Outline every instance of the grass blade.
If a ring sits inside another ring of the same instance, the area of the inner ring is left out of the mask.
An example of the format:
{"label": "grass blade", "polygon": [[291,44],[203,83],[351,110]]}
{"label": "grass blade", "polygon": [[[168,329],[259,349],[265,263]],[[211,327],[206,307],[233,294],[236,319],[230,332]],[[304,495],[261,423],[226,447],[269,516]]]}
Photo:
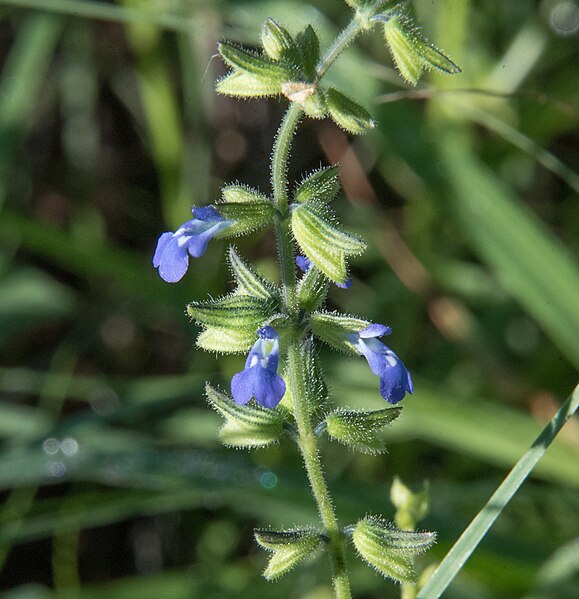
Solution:
{"label": "grass blade", "polygon": [[579,407],[579,385],[538,437],[530,448],[520,459],[483,508],[477,515],[458,540],[443,560],[425,586],[419,594],[417,599],[435,599],[441,596],[484,537],[495,521],[529,475],[563,426],[572,416]]}

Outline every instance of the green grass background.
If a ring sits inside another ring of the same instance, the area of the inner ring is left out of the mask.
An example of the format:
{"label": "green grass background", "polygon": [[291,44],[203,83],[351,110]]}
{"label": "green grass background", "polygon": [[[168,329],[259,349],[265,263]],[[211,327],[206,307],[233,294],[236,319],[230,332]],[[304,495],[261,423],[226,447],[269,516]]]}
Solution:
{"label": "green grass background", "polygon": [[[253,45],[263,19],[273,17],[295,32],[311,22],[327,44],[348,20],[348,7],[341,1],[204,0],[0,0],[0,489],[0,555],[2,596],[10,599],[278,597],[320,599],[332,596],[324,555],[275,584],[259,578],[267,558],[252,541],[252,527],[316,523],[316,514],[298,455],[289,441],[266,451],[238,452],[221,447],[215,438],[220,419],[206,407],[202,389],[206,380],[225,386],[244,361],[240,355],[217,359],[194,349],[196,331],[184,314],[185,302],[227,292],[230,284],[223,242],[214,242],[179,285],[163,284],[150,264],[157,236],[188,219],[191,205],[214,202],[223,183],[238,180],[269,191],[267,163],[284,105],[282,100],[242,102],[214,95],[213,81],[225,72],[214,52],[222,37]],[[579,103],[577,3],[560,1],[420,0],[412,2],[426,33],[464,69],[457,77],[431,73],[412,91],[395,74],[378,30],[347,51],[327,78],[368,107],[379,126],[363,139],[349,139],[330,123],[305,121],[294,144],[290,177],[329,162],[341,162],[345,192],[335,204],[342,221],[369,240],[370,250],[353,264],[354,291],[332,290],[330,306],[393,326],[390,344],[414,374],[416,395],[405,398],[402,418],[387,433],[389,453],[378,457],[357,455],[328,442],[322,445],[339,517],[345,525],[369,513],[393,516],[388,490],[395,474],[417,489],[428,478],[433,499],[424,528],[438,531],[440,541],[421,563],[440,560],[575,386],[579,352],[579,276],[576,263],[579,226]],[[569,422],[444,596],[453,599],[570,599],[579,596],[579,423]],[[348,359],[323,351],[325,370],[337,404],[360,408],[383,408],[377,383],[364,361]],[[398,597],[400,589],[376,574],[349,553],[355,597]],[[275,278],[274,243],[269,232],[238,241],[240,252]]]}

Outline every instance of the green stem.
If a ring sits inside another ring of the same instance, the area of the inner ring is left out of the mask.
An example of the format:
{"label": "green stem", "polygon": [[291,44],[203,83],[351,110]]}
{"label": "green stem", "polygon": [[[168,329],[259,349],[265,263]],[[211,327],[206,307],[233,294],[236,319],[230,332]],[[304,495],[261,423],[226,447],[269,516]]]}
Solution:
{"label": "green stem", "polygon": [[294,135],[302,115],[301,107],[297,103],[292,103],[285,114],[276,137],[273,151],[271,171],[274,201],[277,211],[275,225],[275,230],[277,242],[278,256],[280,266],[285,308],[289,315],[297,315],[295,258],[290,229],[290,216],[288,208],[287,179],[287,171],[290,149]]}
{"label": "green stem", "polygon": [[303,375],[303,370],[299,344],[293,344],[288,351],[288,382],[294,405],[294,415],[298,429],[299,441],[299,446],[315,501],[329,541],[328,548],[333,570],[333,585],[336,599],[350,599],[351,595],[343,541],[339,526],[328,487],[326,483],[318,449],[317,438],[314,433],[307,397],[306,381]]}

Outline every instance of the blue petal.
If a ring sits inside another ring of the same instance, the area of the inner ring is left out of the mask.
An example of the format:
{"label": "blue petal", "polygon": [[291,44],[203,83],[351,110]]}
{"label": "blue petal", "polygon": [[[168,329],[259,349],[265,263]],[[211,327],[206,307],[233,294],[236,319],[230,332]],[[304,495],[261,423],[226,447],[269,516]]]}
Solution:
{"label": "blue petal", "polygon": [[203,207],[194,207],[192,210],[193,215],[195,220],[206,221],[221,221],[225,220],[219,213],[214,206],[211,205]]}
{"label": "blue petal", "polygon": [[311,267],[311,262],[308,258],[304,256],[298,255],[295,260],[296,264],[300,269],[304,273],[308,271]]}
{"label": "blue petal", "polygon": [[[172,234],[170,239],[166,237],[162,240],[163,245],[161,251],[157,250],[154,257],[159,265],[159,274],[164,281],[174,283],[178,281],[183,277],[187,270],[189,260],[186,247],[180,242],[180,238]],[[162,238],[167,234],[163,234]]]}
{"label": "blue petal", "polygon": [[243,405],[249,402],[254,393],[255,381],[255,373],[253,369],[246,369],[234,375],[231,382],[231,390],[234,401],[239,405]]}
{"label": "blue petal", "polygon": [[[362,354],[366,359],[373,373],[378,376],[381,376],[387,366],[387,357],[385,351],[374,351],[374,348],[368,346],[368,344],[364,341],[360,341],[357,347]],[[386,347],[378,341],[379,344],[386,349]]]}
{"label": "blue petal", "polygon": [[267,371],[260,369],[258,374],[255,378],[255,383],[254,396],[258,404],[271,409],[277,406],[285,393],[286,389],[285,383],[280,375],[275,375],[272,377]]}
{"label": "blue petal", "polygon": [[390,327],[382,324],[372,324],[367,327],[357,334],[362,338],[368,338],[379,337],[390,334],[392,330]]}
{"label": "blue petal", "polygon": [[338,288],[345,289],[350,289],[352,286],[352,280],[353,279],[349,278],[343,283],[335,283],[335,284]]}
{"label": "blue petal", "polygon": [[159,238],[157,242],[156,249],[153,258],[153,266],[157,269],[160,265],[162,256],[166,247],[168,242],[173,238],[173,232],[164,232]]}
{"label": "blue petal", "polygon": [[388,357],[388,362],[380,380],[380,392],[383,398],[392,404],[396,404],[405,397],[406,392],[413,393],[413,388],[412,381],[409,373],[404,365],[392,351]]}

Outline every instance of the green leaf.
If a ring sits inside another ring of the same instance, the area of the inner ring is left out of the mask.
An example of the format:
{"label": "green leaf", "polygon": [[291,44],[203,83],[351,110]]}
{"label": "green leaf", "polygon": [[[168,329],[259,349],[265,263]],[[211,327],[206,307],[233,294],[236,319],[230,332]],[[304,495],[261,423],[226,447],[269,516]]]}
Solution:
{"label": "green leaf", "polygon": [[249,295],[264,300],[271,300],[278,297],[277,291],[271,283],[267,282],[254,271],[252,267],[245,262],[237,253],[234,247],[230,247],[228,255],[229,262],[237,285],[236,294],[243,295]]}
{"label": "green leaf", "polygon": [[375,126],[375,123],[366,109],[334,88],[330,88],[327,93],[328,108],[332,119],[343,129],[352,134],[360,134],[364,133]]}
{"label": "green leaf", "polygon": [[318,548],[322,541],[320,533],[310,528],[278,531],[259,529],[254,530],[254,535],[259,545],[268,550],[274,552],[263,575],[266,579],[273,580],[285,574],[301,561],[309,556]]}
{"label": "green leaf", "polygon": [[349,410],[340,408],[328,414],[325,420],[327,434],[333,439],[364,453],[372,454],[381,453],[385,450],[384,442],[377,433],[390,424],[401,414],[402,408],[390,408],[372,411]]}
{"label": "green leaf", "polygon": [[438,598],[444,592],[482,540],[495,521],[525,481],[566,422],[572,417],[579,408],[579,385],[544,429],[529,449],[519,460],[483,508],[477,515],[445,557],[419,594],[417,599],[427,599]]}
{"label": "green leaf", "polygon": [[211,407],[224,417],[225,422],[219,432],[220,439],[226,445],[241,448],[261,447],[278,442],[284,431],[285,416],[283,411],[279,409],[268,409],[255,405],[238,405],[228,396],[207,385],[206,394]]}
{"label": "green leaf", "polygon": [[319,200],[327,203],[334,199],[340,189],[339,174],[339,168],[335,166],[319,169],[308,175],[298,186],[294,194],[294,201],[298,203],[302,203],[314,200]]}
{"label": "green leaf", "polygon": [[534,214],[529,211],[497,177],[480,163],[470,150],[450,140],[440,146],[442,160],[453,192],[451,208],[464,228],[467,238],[493,270],[505,289],[527,310],[573,364],[579,367],[579,270],[573,258],[559,240],[541,224]]}

